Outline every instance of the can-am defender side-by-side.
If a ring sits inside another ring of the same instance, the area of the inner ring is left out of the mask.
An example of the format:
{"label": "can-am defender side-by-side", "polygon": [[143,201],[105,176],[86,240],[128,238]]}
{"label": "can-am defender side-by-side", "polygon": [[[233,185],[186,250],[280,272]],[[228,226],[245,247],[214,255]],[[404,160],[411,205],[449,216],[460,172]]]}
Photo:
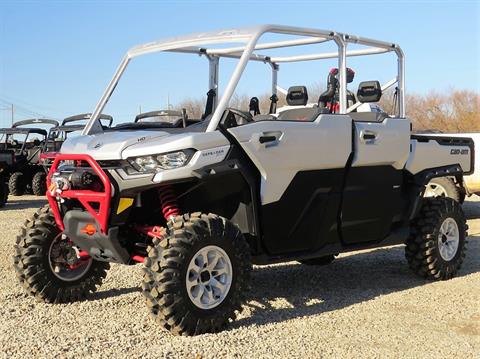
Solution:
{"label": "can-am defender side-by-side", "polygon": [[[424,187],[433,177],[454,176],[460,184],[464,174],[473,172],[473,144],[469,138],[415,136],[411,134],[411,123],[405,115],[404,56],[399,45],[331,31],[271,25],[261,27],[210,32],[145,44],[131,49],[121,63],[81,136],[66,140],[47,177],[49,206],[42,207],[25,225],[17,238],[14,262],[19,280],[29,293],[46,302],[71,302],[85,297],[102,283],[111,262],[127,264],[144,263],[142,290],[151,313],[161,326],[177,334],[192,335],[220,330],[235,317],[245,299],[252,264],[264,264],[295,260],[308,264],[328,264],[338,253],[406,243],[406,259],[415,273],[430,279],[448,279],[456,274],[464,259],[467,225],[460,204],[448,198],[423,198]],[[209,64],[209,88],[204,114],[198,120],[180,121],[175,127],[156,121],[123,125],[104,130],[98,119],[130,60],[141,55],[163,51],[204,56]],[[277,77],[280,63],[338,58],[338,69],[333,70],[329,89],[309,104],[307,87],[292,83],[287,95],[288,106],[277,109]],[[272,94],[269,114],[252,114],[246,109],[229,108],[229,102],[249,60],[265,63],[272,72]],[[352,56],[370,56],[390,52],[397,58],[397,77],[382,85],[374,79],[360,83],[355,98],[349,97],[347,59]],[[336,45],[337,52],[276,55],[281,49],[328,42]],[[396,86],[394,113],[390,115],[381,111],[362,111],[379,100],[383,91]],[[218,73],[222,58],[237,58],[238,62],[227,86],[219,92]],[[288,40],[260,41],[263,35],[288,35]]]}
{"label": "can-am defender side-by-side", "polygon": [[[59,152],[64,141],[73,133],[81,133],[85,126],[85,121],[89,120],[91,116],[91,113],[85,113],[68,117],[63,120],[60,126],[53,127],[49,130],[48,139],[44,144],[40,156],[40,162],[45,170],[42,174],[42,183],[44,183],[42,195],[44,195],[46,191],[46,178],[54,159]],[[104,129],[112,127],[113,122],[113,116],[102,114],[99,117],[100,121],[103,121],[102,125]]]}
{"label": "can-am defender side-by-side", "polygon": [[[35,194],[41,195],[45,195],[45,189],[41,194],[38,190],[38,173],[42,173],[43,169],[39,163],[39,158],[42,147],[47,138],[47,130],[41,127],[50,126],[58,126],[58,121],[50,119],[30,119],[19,121],[14,123],[11,128],[4,128],[0,129],[0,171],[2,178],[2,193],[0,202],[2,206],[6,203],[8,194],[9,193],[17,196],[22,195],[27,191],[31,191]],[[5,187],[4,183],[7,183],[8,189]]]}

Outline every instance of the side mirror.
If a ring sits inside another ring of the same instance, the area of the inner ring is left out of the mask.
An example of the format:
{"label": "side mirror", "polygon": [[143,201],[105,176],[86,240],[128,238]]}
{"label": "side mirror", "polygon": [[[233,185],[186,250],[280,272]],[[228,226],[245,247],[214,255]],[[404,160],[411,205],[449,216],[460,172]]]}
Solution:
{"label": "side mirror", "polygon": [[381,85],[380,85],[379,81],[365,81],[360,83],[358,88],[357,95],[358,100],[362,103],[366,103],[377,102],[379,101],[382,95]]}

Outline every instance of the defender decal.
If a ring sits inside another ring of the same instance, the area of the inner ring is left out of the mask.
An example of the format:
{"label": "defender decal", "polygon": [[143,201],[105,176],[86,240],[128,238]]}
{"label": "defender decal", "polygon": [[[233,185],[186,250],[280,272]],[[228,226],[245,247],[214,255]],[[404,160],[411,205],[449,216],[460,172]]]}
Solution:
{"label": "defender decal", "polygon": [[215,157],[219,156],[224,155],[226,151],[227,150],[223,148],[221,149],[209,151],[205,151],[207,152],[202,153],[202,157],[217,156]]}

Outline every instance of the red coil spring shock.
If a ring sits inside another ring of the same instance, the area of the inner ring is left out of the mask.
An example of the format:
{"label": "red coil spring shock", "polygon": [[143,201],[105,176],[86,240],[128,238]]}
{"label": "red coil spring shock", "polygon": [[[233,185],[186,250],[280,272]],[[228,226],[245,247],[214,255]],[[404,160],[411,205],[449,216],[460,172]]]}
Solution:
{"label": "red coil spring shock", "polygon": [[177,199],[176,195],[172,186],[167,185],[161,187],[158,191],[160,201],[162,208],[162,212],[166,220],[169,221],[173,215],[173,217],[180,215],[180,211],[178,206]]}

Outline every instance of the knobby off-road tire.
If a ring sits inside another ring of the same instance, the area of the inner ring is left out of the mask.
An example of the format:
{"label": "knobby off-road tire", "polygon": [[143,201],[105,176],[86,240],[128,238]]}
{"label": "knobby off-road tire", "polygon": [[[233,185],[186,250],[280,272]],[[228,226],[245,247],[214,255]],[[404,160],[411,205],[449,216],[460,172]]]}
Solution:
{"label": "knobby off-road tire", "polygon": [[38,172],[33,176],[32,183],[32,191],[34,195],[39,196],[44,196],[46,193],[46,173],[44,172]]}
{"label": "knobby off-road tire", "polygon": [[405,254],[410,267],[415,273],[422,277],[431,279],[444,280],[452,278],[460,268],[465,257],[467,230],[468,228],[465,217],[460,204],[450,198],[444,197],[436,198],[424,198],[422,207],[417,217],[411,224],[411,234],[406,244]]}
{"label": "knobby off-road tire", "polygon": [[15,246],[14,265],[17,277],[27,293],[35,296],[37,300],[52,303],[66,303],[84,299],[91,293],[95,292],[106,276],[106,272],[110,267],[109,263],[96,261],[91,258],[76,269],[70,269],[66,266],[63,274],[54,272],[53,266],[50,261],[52,250],[58,243],[61,234],[48,205],[38,210],[31,219],[26,221],[17,238]]}
{"label": "knobby off-road tire", "polygon": [[439,177],[437,178],[433,178],[427,185],[425,193],[425,197],[447,197],[451,198],[460,203],[464,203],[465,195],[462,189],[456,185],[452,178],[444,177]]}
{"label": "knobby off-road tire", "polygon": [[224,218],[211,214],[194,213],[190,215],[178,216],[164,235],[154,239],[153,246],[148,249],[148,256],[145,261],[145,271],[142,287],[150,312],[161,326],[177,335],[194,335],[222,330],[228,323],[236,318],[236,311],[240,312],[248,289],[251,269],[251,262],[249,246],[241,232],[234,224]]}
{"label": "knobby off-road tire", "polygon": [[8,200],[9,191],[8,189],[8,185],[3,177],[0,177],[0,208],[4,207]]}
{"label": "knobby off-road tire", "polygon": [[334,255],[328,255],[321,257],[308,259],[298,261],[302,264],[309,265],[314,265],[321,266],[331,264],[334,260],[336,256]]}
{"label": "knobby off-road tire", "polygon": [[25,193],[26,189],[25,177],[23,173],[21,172],[15,172],[10,176],[8,184],[10,194],[14,195],[15,196],[21,196]]}

